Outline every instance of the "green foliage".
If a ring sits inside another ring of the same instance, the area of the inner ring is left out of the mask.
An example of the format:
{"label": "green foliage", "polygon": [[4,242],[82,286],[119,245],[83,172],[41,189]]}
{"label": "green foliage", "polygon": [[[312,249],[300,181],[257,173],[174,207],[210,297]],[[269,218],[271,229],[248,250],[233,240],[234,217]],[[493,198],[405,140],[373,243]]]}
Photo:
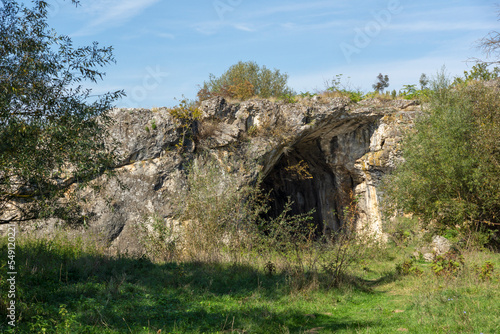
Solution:
{"label": "green foliage", "polygon": [[406,99],[415,99],[417,95],[417,85],[413,84],[414,85],[403,85],[403,89],[400,91],[399,95],[404,97]]}
{"label": "green foliage", "polygon": [[426,74],[424,73],[422,73],[419,80],[419,83],[422,91],[427,89],[428,88],[429,80]]}
{"label": "green foliage", "polygon": [[284,101],[286,103],[297,103],[297,100],[295,95],[290,94],[286,94],[282,96],[278,99]]}
{"label": "green foliage", "polygon": [[454,79],[453,86],[462,85],[470,83],[473,81],[486,81],[495,79],[499,78],[500,74],[500,67],[495,67],[491,70],[487,68],[490,66],[486,63],[479,63],[474,65],[470,71],[464,71],[464,77],[457,77]]}
{"label": "green foliage", "polygon": [[268,219],[264,219],[259,222],[259,227],[261,235],[261,241],[265,249],[273,249],[280,253],[284,259],[289,259],[289,255],[293,257],[292,261],[297,260],[301,261],[301,247],[313,241],[316,228],[312,222],[312,217],[313,211],[305,214],[295,215],[290,214],[292,202],[289,199],[279,217]]}
{"label": "green foliage", "polygon": [[327,94],[325,95],[331,95],[331,94],[349,98],[353,102],[359,102],[365,98],[364,93],[358,89],[352,89],[348,76],[346,83],[343,83],[343,74],[337,74],[334,78],[329,81],[328,80],[325,82]]}
{"label": "green foliage", "polygon": [[183,223],[184,235],[182,246],[187,260],[214,261],[226,256],[237,259],[242,249],[252,242],[254,225],[258,215],[261,209],[259,195],[255,188],[240,185],[242,176],[239,171],[248,169],[248,166],[237,165],[229,159],[225,159],[223,165],[213,156],[204,156],[197,160],[187,167],[187,185],[181,192],[172,194],[172,201],[176,210],[176,219]]}
{"label": "green foliage", "polygon": [[264,66],[260,67],[257,63],[253,62],[239,62],[232,66],[218,78],[211,74],[208,81],[204,82],[198,94],[199,102],[215,96],[222,96],[226,98],[233,98],[243,100],[256,96],[263,98],[267,98],[274,97],[279,98],[286,95],[293,96],[293,92],[287,85],[288,75],[277,70],[270,70]]}
{"label": "green foliage", "polygon": [[493,262],[490,261],[486,261],[481,267],[475,266],[475,268],[474,269],[479,279],[483,281],[488,281],[492,279],[494,271],[494,266]]}
{"label": "green foliage", "polygon": [[442,255],[437,256],[434,260],[432,264],[432,270],[436,276],[443,276],[448,278],[456,276],[461,269],[462,269],[464,264],[464,260],[463,255],[455,251],[450,251]]}
{"label": "green foliage", "polygon": [[97,69],[114,61],[111,47],[99,47],[96,42],[91,46],[74,48],[69,37],[56,35],[47,25],[47,1],[34,1],[31,7],[12,0],[4,0],[0,14],[0,211],[5,212],[9,204],[20,208],[8,221],[22,221],[36,218],[55,217],[71,220],[78,219],[78,202],[70,192],[65,200],[60,198],[74,181],[83,184],[113,165],[113,155],[104,150],[104,139],[106,135],[106,126],[109,122],[106,114],[116,99],[124,95],[122,91],[107,93],[94,100],[89,89],[85,89],[80,83],[89,80],[94,83],[105,74]]}
{"label": "green foliage", "polygon": [[413,100],[419,99],[420,100],[427,101],[429,100],[430,90],[426,88],[419,90],[417,89],[417,85],[415,84],[411,84],[413,85],[404,85],[402,90],[399,92],[399,96],[403,97],[404,99]]}
{"label": "green foliage", "polygon": [[169,262],[176,258],[180,241],[179,231],[176,231],[175,226],[158,215],[153,215],[150,217],[146,217],[145,221],[137,226],[139,239],[146,253],[151,260],[155,262]]}
{"label": "green foliage", "polygon": [[379,92],[380,95],[384,90],[385,88],[389,87],[389,79],[388,75],[386,75],[384,76],[381,72],[377,77],[377,82],[372,86],[375,91]]}
{"label": "green foliage", "polygon": [[[200,110],[196,107],[195,103],[191,102],[185,98],[180,101],[179,105],[175,107],[168,110],[169,114],[173,117],[179,128],[181,132],[181,137],[180,142],[176,144],[176,148],[180,151],[184,150],[187,145],[194,139],[194,128],[196,124],[201,118],[202,114]],[[156,125],[154,122],[155,127],[156,129]]]}
{"label": "green foliage", "polygon": [[408,259],[399,264],[396,265],[396,273],[399,275],[406,276],[408,275],[421,276],[423,275],[423,271],[416,265],[416,261],[412,258],[413,259]]}
{"label": "green foliage", "polygon": [[413,130],[408,133],[402,146],[403,157],[405,162],[398,166],[393,174],[386,179],[386,206],[389,212],[396,210],[407,213],[414,213],[426,223],[433,221],[443,230],[447,226],[453,228],[457,226],[464,228],[474,226],[479,223],[500,223],[500,102],[494,89],[487,87],[480,82],[461,87],[450,88],[448,79],[441,74],[433,83],[430,106],[417,121]]}
{"label": "green foliage", "polygon": [[315,96],[317,96],[317,94],[316,93],[312,93],[308,91],[304,92],[301,92],[299,95],[300,97],[305,98],[311,98]]}

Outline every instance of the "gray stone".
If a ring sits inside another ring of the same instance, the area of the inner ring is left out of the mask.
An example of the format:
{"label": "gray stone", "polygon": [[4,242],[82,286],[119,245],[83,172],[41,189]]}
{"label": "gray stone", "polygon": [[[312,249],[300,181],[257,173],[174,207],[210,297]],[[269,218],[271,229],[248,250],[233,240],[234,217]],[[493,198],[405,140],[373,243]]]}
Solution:
{"label": "gray stone", "polygon": [[[295,104],[262,100],[250,100],[232,105],[222,98],[217,97],[201,103],[202,118],[197,127],[198,133],[189,151],[181,153],[176,148],[181,133],[179,126],[166,110],[114,109],[110,115],[115,121],[111,127],[108,147],[115,147],[122,159],[115,170],[116,177],[102,176],[94,181],[94,186],[79,192],[84,204],[84,212],[91,230],[96,233],[115,251],[132,253],[140,251],[140,244],[137,239],[137,227],[154,216],[171,220],[173,211],[171,198],[185,187],[186,179],[184,170],[187,163],[207,153],[217,157],[231,156],[236,162],[249,162],[255,169],[241,172],[241,184],[254,182],[260,173],[263,178],[263,187],[273,194],[272,212],[279,213],[288,197],[294,200],[292,213],[304,213],[315,208],[314,220],[326,232],[337,229],[344,224],[343,209],[355,195],[358,200],[357,228],[378,237],[383,235],[379,203],[381,194],[379,187],[381,177],[392,170],[399,157],[399,142],[405,129],[411,126],[419,108],[410,102],[370,100],[355,104],[341,98],[318,98]],[[299,175],[293,172],[294,166],[305,166],[310,176]]]}

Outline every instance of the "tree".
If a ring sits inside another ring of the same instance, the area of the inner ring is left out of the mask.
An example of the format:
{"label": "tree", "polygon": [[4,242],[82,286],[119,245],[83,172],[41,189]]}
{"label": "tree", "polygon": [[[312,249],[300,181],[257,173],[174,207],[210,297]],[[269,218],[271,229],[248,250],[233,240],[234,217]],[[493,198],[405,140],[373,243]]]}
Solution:
{"label": "tree", "polygon": [[281,97],[285,95],[290,95],[294,92],[287,85],[288,75],[277,70],[271,70],[265,67],[261,67],[256,63],[251,61],[245,62],[240,62],[231,66],[227,71],[218,78],[211,74],[208,81],[205,82],[198,93],[198,97],[200,101],[204,100],[213,96],[221,96],[231,98],[235,98],[244,100],[254,96],[258,96],[262,98],[277,97]]}
{"label": "tree", "polygon": [[[55,217],[71,220],[78,217],[78,211],[74,197],[74,191],[68,191],[71,184],[78,182],[83,184],[108,168],[113,163],[113,156],[104,149],[104,139],[106,135],[106,126],[110,121],[106,114],[114,101],[124,95],[123,91],[110,92],[96,97],[91,95],[91,90],[83,88],[82,83],[89,80],[94,83],[103,78],[104,74],[99,68],[114,61],[111,47],[101,47],[96,43],[90,46],[74,48],[69,37],[56,34],[47,24],[47,1],[34,0],[31,6],[20,4],[13,0],[2,0],[3,7],[0,13],[0,223],[19,222],[38,218]],[[77,6],[78,1],[70,0]]]}
{"label": "tree", "polygon": [[381,72],[377,77],[377,82],[372,86],[375,90],[381,94],[385,88],[389,87],[389,79],[388,75],[386,75],[384,76]]}
{"label": "tree", "polygon": [[422,73],[419,80],[420,86],[421,86],[421,90],[423,90],[427,89],[428,83],[429,85],[429,80],[426,74],[424,73]]}

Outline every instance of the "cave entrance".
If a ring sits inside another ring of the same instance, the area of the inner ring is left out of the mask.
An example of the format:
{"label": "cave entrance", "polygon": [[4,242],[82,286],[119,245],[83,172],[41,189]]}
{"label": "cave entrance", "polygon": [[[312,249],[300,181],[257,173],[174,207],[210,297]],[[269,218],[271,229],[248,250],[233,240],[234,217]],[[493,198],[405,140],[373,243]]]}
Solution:
{"label": "cave entrance", "polygon": [[362,122],[354,119],[334,124],[328,124],[298,141],[287,150],[283,149],[279,158],[266,175],[263,181],[263,189],[271,194],[271,207],[268,215],[274,218],[281,214],[289,198],[293,202],[290,214],[302,214],[307,213],[314,209],[313,218],[318,227],[317,232],[328,235],[334,231],[338,231],[343,225],[343,210],[353,202],[356,187],[366,181],[362,169],[355,167],[356,161],[370,151],[370,140],[375,129],[374,123]]}
{"label": "cave entrance", "polygon": [[290,215],[307,213],[314,209],[313,217],[314,223],[318,226],[317,230],[318,234],[328,235],[333,231],[338,231],[342,225],[341,213],[346,204],[346,199],[354,188],[355,184],[348,172],[341,167],[330,164],[321,148],[319,139],[297,145],[288,152],[283,153],[268,175],[263,179],[263,190],[271,194],[271,207],[267,215],[274,218],[280,215],[284,209],[289,198],[292,202]]}

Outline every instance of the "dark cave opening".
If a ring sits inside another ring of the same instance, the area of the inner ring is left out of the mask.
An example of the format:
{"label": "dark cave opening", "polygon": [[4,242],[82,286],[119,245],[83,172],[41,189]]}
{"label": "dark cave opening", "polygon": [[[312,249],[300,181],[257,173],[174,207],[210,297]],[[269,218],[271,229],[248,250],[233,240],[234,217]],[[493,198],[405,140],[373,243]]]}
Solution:
{"label": "dark cave opening", "polygon": [[343,202],[339,197],[338,187],[339,181],[335,174],[325,160],[318,143],[314,141],[304,145],[296,147],[286,154],[284,153],[263,181],[263,189],[266,193],[270,193],[271,203],[268,216],[274,218],[281,214],[289,199],[292,203],[289,215],[309,213],[313,209],[312,217],[316,227],[317,235],[328,234],[339,229],[341,225],[338,212],[338,203]]}
{"label": "dark cave opening", "polygon": [[305,214],[314,209],[312,216],[317,228],[317,235],[323,234],[328,235],[341,229],[343,225],[344,210],[353,202],[356,187],[364,181],[364,176],[360,174],[360,170],[355,168],[355,162],[370,150],[370,139],[374,128],[368,125],[345,122],[330,128],[331,131],[312,133],[309,137],[303,138],[291,147],[282,150],[281,156],[266,175],[263,181],[263,190],[271,194],[271,207],[267,216],[274,218],[280,216],[289,198],[292,202],[290,214]]}

